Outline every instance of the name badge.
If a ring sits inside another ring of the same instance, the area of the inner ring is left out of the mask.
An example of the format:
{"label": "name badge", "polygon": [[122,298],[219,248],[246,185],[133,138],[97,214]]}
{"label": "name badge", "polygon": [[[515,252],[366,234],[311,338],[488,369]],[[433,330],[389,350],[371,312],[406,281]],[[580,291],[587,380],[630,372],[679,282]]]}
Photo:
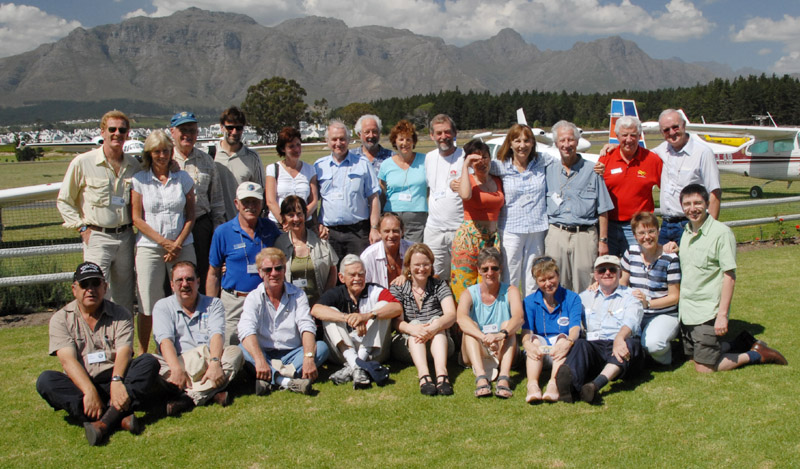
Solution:
{"label": "name badge", "polygon": [[301,279],[296,279],[292,280],[292,284],[297,287],[301,288],[305,288],[308,284],[308,283],[307,279],[299,278]]}
{"label": "name badge", "polygon": [[555,203],[556,206],[560,206],[563,201],[562,197],[557,193],[554,192],[551,196],[551,200]]}
{"label": "name badge", "polygon": [[334,191],[336,192],[331,192],[328,197],[331,200],[343,200],[343,193],[338,191]]}
{"label": "name badge", "polygon": [[402,192],[404,193],[399,193],[398,196],[399,201],[407,202],[411,202],[412,200],[412,196],[411,194],[407,192]]}
{"label": "name badge", "polygon": [[600,338],[600,333],[599,331],[596,331],[592,332],[588,332],[587,335],[587,339],[591,341],[594,340],[599,340]]}
{"label": "name badge", "polygon": [[557,321],[557,324],[562,327],[570,325],[569,324],[569,318],[567,317],[559,317]]}
{"label": "name badge", "polygon": [[435,200],[441,199],[446,197],[446,191],[442,190],[440,191],[436,191],[433,196]]}
{"label": "name badge", "polygon": [[548,345],[544,345],[540,346],[540,352],[544,354],[549,355],[551,354],[552,346]]}
{"label": "name badge", "polygon": [[615,168],[611,170],[610,173],[611,174],[613,175],[622,173],[622,168]]}
{"label": "name badge", "polygon": [[250,274],[256,274],[258,273],[258,269],[256,265],[254,264],[248,264],[247,267],[247,273]]}
{"label": "name badge", "polygon": [[125,205],[125,201],[123,197],[121,196],[112,196],[111,199],[111,204],[114,205],[123,206]]}
{"label": "name badge", "polygon": [[246,243],[238,243],[233,245],[233,249],[244,249],[246,245],[244,244]]}
{"label": "name badge", "polygon": [[499,332],[499,328],[498,325],[494,324],[488,324],[490,325],[486,325],[482,328],[482,332],[486,334],[491,333],[495,333]]}
{"label": "name badge", "polygon": [[92,353],[91,353],[87,355],[87,359],[89,364],[93,364],[105,362],[106,360],[106,356],[105,351],[100,351]]}

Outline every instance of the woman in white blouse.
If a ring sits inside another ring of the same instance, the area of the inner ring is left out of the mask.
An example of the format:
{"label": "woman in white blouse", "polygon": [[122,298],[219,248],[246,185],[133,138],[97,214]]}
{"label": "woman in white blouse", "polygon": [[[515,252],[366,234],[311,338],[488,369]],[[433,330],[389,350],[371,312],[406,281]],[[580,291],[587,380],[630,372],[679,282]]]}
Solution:
{"label": "woman in white blouse", "polygon": [[170,171],[178,166],[173,164],[173,143],[164,131],[157,129],[146,138],[142,161],[143,170],[135,174],[132,181],[131,201],[133,222],[138,231],[135,260],[139,298],[138,335],[139,353],[147,353],[152,326],[152,310],[155,303],[165,296],[164,287],[165,281],[174,264],[180,261],[196,262],[192,233],[195,216],[195,196],[192,177],[183,170]]}
{"label": "woman in white blouse", "polygon": [[279,226],[283,226],[283,221],[281,215],[281,202],[290,195],[296,195],[306,200],[309,217],[316,212],[319,198],[316,182],[316,172],[313,165],[305,163],[300,159],[302,151],[301,134],[297,129],[290,127],[285,127],[279,132],[276,150],[283,160],[266,166],[266,203],[269,210],[269,218]]}

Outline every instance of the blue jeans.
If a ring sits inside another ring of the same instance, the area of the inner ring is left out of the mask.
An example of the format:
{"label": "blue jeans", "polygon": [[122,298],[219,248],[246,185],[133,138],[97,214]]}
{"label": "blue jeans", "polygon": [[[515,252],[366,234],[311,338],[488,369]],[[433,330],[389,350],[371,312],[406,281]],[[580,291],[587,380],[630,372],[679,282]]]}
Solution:
{"label": "blue jeans", "polygon": [[623,222],[609,221],[608,228],[609,250],[609,254],[621,257],[629,247],[629,245],[636,244],[636,240],[633,234],[630,222]]}
{"label": "blue jeans", "polygon": [[[278,374],[271,364],[271,360],[278,359],[285,365],[292,364],[295,368],[295,375],[287,378],[296,378],[302,376],[302,368],[304,356],[302,346],[289,350],[261,349],[271,369],[271,383],[275,385]],[[328,345],[322,341],[317,341],[316,346],[315,363],[318,368],[327,360],[329,353]],[[245,361],[255,366],[255,361],[242,344],[238,345],[242,349]]]}
{"label": "blue jeans", "polygon": [[663,245],[670,241],[674,241],[679,244],[686,224],[688,224],[688,218],[679,222],[670,223],[665,220],[662,223],[659,235],[658,244]]}

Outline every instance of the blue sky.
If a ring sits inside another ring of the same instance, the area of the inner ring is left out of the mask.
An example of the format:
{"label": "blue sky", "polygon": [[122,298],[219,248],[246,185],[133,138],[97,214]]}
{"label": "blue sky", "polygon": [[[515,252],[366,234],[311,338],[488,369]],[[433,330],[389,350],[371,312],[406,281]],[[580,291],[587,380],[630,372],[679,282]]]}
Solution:
{"label": "blue sky", "polygon": [[448,43],[459,45],[493,36],[504,27],[514,28],[529,42],[543,49],[568,49],[576,42],[616,35],[633,40],[653,58],[679,58],[685,61],[714,61],[729,65],[733,68],[750,67],[772,73],[800,73],[800,3],[796,0],[426,0],[360,0],[202,0],[23,0],[17,3],[0,3],[0,58],[33,49],[43,43],[56,41],[76,27],[90,28],[101,24],[118,23],[132,16],[165,16],[191,6],[212,10],[221,10],[247,14],[263,25],[272,26],[288,18],[312,15],[340,18],[350,26],[379,25],[408,29],[416,33],[441,37]]}

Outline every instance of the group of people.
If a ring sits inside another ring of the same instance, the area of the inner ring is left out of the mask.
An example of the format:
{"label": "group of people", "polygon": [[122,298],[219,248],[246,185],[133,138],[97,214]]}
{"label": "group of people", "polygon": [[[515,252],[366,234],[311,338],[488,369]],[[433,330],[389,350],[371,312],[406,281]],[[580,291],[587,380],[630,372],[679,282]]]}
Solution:
{"label": "group of people", "polygon": [[[609,381],[636,372],[648,354],[655,363],[671,364],[671,343],[680,333],[685,351],[699,371],[727,370],[749,363],[787,363],[778,352],[744,332],[731,343],[723,342],[735,279],[735,241],[729,229],[717,221],[721,188],[712,152],[688,134],[680,113],[666,109],[658,120],[666,141],[652,152],[639,145],[640,121],[628,117],[617,120],[618,147],[608,147],[596,166],[577,153],[580,130],[564,120],[551,128],[561,158],[538,153],[531,128],[514,124],[493,161],[486,145],[477,138],[458,148],[455,122],[448,115],[436,115],[428,127],[436,148],[425,155],[414,152],[419,136],[410,121],[400,121],[389,132],[394,152],[380,146],[381,120],[375,115],[363,115],[354,126],[362,145],[351,152],[349,129],[339,121],[330,122],[325,139],[332,153],[311,164],[302,161],[301,133],[287,126],[278,135],[279,162],[264,167],[256,153],[240,142],[246,118],[235,106],[221,113],[223,136],[210,155],[196,148],[197,118],[188,111],[174,115],[168,132],[154,131],[146,140],[141,163],[121,151],[131,123],[123,113],[113,110],[101,118],[102,146],[73,159],[56,202],[67,227],[79,230],[84,244],[84,260],[73,276],[74,301],[52,316],[49,353],[58,357],[65,372],[45,371],[36,388],[49,404],[83,422],[89,444],[97,444],[118,427],[137,433],[143,429],[132,410],[160,398],[170,416],[211,401],[226,406],[232,401],[225,387],[244,368],[259,396],[281,388],[308,395],[325,361],[341,366],[329,376],[336,385],[351,382],[356,389],[387,382],[389,369],[381,365],[391,356],[416,366],[422,395],[453,395],[446,361],[454,354],[475,373],[475,396],[513,397],[510,370],[521,359],[528,375],[526,402],[592,400]],[[137,357],[133,358],[133,285],[138,286]],[[652,186],[661,187],[662,225],[653,214]],[[538,381],[546,367],[551,371],[544,392]],[[157,354],[147,354],[152,334]]]}

